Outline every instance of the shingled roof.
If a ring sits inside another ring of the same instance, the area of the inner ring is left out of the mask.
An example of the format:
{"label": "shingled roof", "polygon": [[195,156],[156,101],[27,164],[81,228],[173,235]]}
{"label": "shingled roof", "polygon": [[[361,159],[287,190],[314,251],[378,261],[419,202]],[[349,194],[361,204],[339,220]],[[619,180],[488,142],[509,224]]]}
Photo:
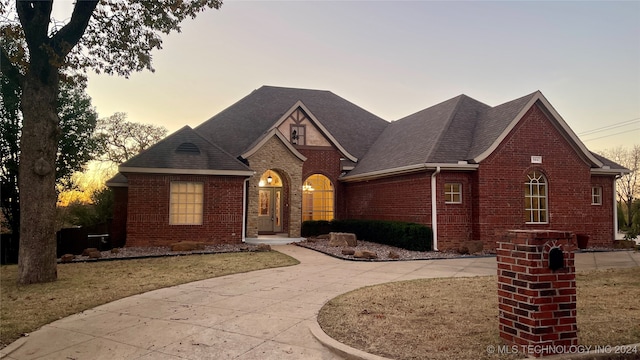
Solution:
{"label": "shingled roof", "polygon": [[306,107],[330,134],[344,149],[357,158],[361,158],[387,126],[388,122],[348,101],[328,91],[263,86],[195,128],[196,131],[234,156],[240,156],[263,137],[267,135],[272,126],[300,100]]}
{"label": "shingled roof", "polygon": [[274,128],[287,112],[303,107],[326,135],[355,167],[342,178],[346,181],[418,170],[436,164],[473,169],[493,150],[533,104],[538,104],[555,120],[555,124],[587,162],[604,173],[626,169],[589,151],[539,91],[494,107],[484,104],[465,95],[461,95],[390,123],[328,91],[263,86],[194,129],[186,126],[120,166],[120,172],[145,172],[188,173],[250,176],[253,171],[238,159],[274,133]]}
{"label": "shingled roof", "polygon": [[[488,106],[465,95],[461,95],[391,123],[379,137],[355,168],[343,179],[347,180],[415,170],[434,165],[475,168],[473,164],[480,161],[497,146],[502,139],[534,103],[538,103],[550,113],[558,128],[573,140],[573,147],[595,168],[599,168],[605,163],[601,158],[591,154],[547,101],[539,91],[494,107]],[[611,169],[624,169],[619,166]]]}
{"label": "shingled roof", "polygon": [[379,172],[386,170],[405,168],[430,163],[455,163],[467,159],[476,134],[476,120],[491,107],[464,95],[461,95],[413,114],[392,123],[377,140],[366,155],[348,176]]}
{"label": "shingled roof", "polygon": [[133,172],[164,173],[203,174],[222,175],[241,175],[250,176],[253,172],[243,163],[216,145],[208,141],[187,125],[119,166],[121,173]]}

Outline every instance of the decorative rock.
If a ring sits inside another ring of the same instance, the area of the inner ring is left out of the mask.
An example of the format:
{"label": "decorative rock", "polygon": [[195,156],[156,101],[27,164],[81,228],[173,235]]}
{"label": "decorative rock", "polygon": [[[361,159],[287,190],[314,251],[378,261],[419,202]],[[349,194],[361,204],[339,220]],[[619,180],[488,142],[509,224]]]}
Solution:
{"label": "decorative rock", "polygon": [[340,247],[355,247],[357,244],[357,239],[355,234],[351,233],[343,233],[331,232],[329,235],[329,246]]}
{"label": "decorative rock", "polygon": [[479,253],[483,251],[483,242],[478,240],[476,241],[468,241],[463,243],[457,251],[461,254],[472,254]]}
{"label": "decorative rock", "polygon": [[92,252],[98,251],[98,249],[96,248],[87,248],[83,251],[82,256],[90,256],[88,255]]}
{"label": "decorative rock", "polygon": [[320,239],[329,239],[330,237],[330,235],[328,234],[323,234],[319,235],[315,238]]}
{"label": "decorative rock", "polygon": [[392,251],[389,252],[388,257],[388,258],[393,259],[399,259],[400,257],[400,255],[396,252],[392,250]]}
{"label": "decorative rock", "polygon": [[371,251],[363,250],[361,251],[355,251],[354,255],[354,258],[373,259],[374,259],[378,258],[377,253]]}
{"label": "decorative rock", "polygon": [[350,248],[343,248],[345,249],[341,249],[343,250],[341,251],[343,255],[353,255],[355,254],[355,250]]}
{"label": "decorative rock", "polygon": [[112,248],[111,251],[112,254],[118,254],[120,251],[120,249],[118,248]]}
{"label": "decorative rock", "polygon": [[244,246],[240,246],[239,250],[243,252],[249,251],[249,246],[243,245]]}
{"label": "decorative rock", "polygon": [[171,251],[185,251],[204,250],[205,246],[204,243],[192,241],[182,241],[170,245]]}
{"label": "decorative rock", "polygon": [[61,258],[61,262],[64,263],[68,263],[75,259],[75,255],[71,254],[64,254]]}
{"label": "decorative rock", "polygon": [[97,259],[102,257],[101,252],[97,251],[93,251],[88,254],[89,258]]}
{"label": "decorative rock", "polygon": [[256,251],[259,252],[267,252],[271,251],[271,249],[270,245],[266,244],[258,244],[256,248]]}

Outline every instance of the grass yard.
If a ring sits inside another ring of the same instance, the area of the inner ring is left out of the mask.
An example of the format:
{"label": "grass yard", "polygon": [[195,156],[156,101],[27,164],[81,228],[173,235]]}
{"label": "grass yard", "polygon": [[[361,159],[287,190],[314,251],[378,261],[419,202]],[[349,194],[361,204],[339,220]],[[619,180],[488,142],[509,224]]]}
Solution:
{"label": "grass yard", "polygon": [[265,252],[233,253],[166,257],[146,259],[62,264],[58,264],[58,281],[49,283],[20,286],[16,284],[17,272],[17,265],[8,265],[0,267],[0,349],[19,338],[21,334],[31,332],[46,324],[61,318],[125,297],[157,289],[209,278],[257,270],[299,264],[297,260],[278,252]]}
{"label": "grass yard", "polygon": [[[498,346],[502,344],[498,331],[497,286],[496,276],[468,278],[427,279],[384,284],[359,289],[331,300],[321,309],[318,319],[321,326],[328,335],[341,342],[364,351],[395,359],[494,359],[519,358],[515,355],[509,356],[487,353],[487,346]],[[577,274],[579,344],[584,345],[616,345],[640,343],[640,268],[630,268],[582,273]]]}

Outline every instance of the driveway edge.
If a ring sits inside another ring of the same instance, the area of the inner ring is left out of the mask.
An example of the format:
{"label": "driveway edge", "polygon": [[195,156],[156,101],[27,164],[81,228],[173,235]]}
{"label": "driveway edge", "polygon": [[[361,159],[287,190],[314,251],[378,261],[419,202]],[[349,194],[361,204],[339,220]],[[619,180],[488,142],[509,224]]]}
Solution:
{"label": "driveway edge", "polygon": [[309,329],[316,340],[333,352],[350,360],[393,360],[391,359],[368,353],[358,349],[353,348],[338,341],[330,337],[324,332],[316,321],[310,321]]}

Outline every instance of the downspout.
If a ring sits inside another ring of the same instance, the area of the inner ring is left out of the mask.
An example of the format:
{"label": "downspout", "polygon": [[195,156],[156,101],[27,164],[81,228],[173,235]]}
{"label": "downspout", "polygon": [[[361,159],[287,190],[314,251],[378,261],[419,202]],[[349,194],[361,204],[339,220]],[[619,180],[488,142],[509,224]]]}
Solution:
{"label": "downspout", "polygon": [[613,182],[613,219],[614,223],[613,225],[614,233],[613,239],[614,241],[617,239],[619,228],[618,230],[618,225],[617,204],[617,180],[623,175],[616,175]]}
{"label": "downspout", "polygon": [[440,173],[441,169],[440,166],[437,166],[435,171],[431,177],[431,204],[432,222],[433,244],[433,250],[438,252],[438,234],[437,230],[438,226],[437,219],[437,185],[436,176]]}
{"label": "downspout", "polygon": [[243,191],[243,203],[242,224],[242,243],[246,242],[246,231],[247,223],[246,225],[247,213],[247,197],[248,183],[250,179],[251,178],[247,178],[244,180]]}

